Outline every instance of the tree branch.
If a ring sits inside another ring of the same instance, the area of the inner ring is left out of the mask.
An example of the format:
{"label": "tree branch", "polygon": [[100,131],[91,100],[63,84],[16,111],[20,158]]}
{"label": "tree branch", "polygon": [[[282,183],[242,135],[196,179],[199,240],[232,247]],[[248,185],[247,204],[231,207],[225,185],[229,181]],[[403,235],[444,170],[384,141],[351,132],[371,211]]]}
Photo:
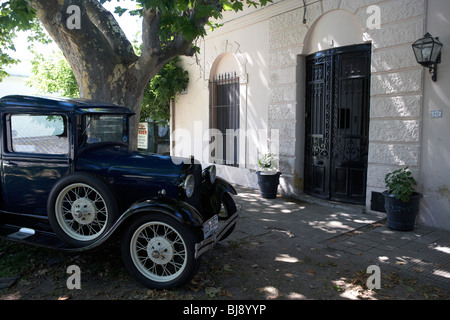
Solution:
{"label": "tree branch", "polygon": [[142,49],[142,55],[146,58],[151,56],[155,54],[159,54],[161,51],[161,43],[160,39],[159,34],[161,18],[161,13],[152,8],[146,10],[145,6],[142,10],[142,15],[143,19],[142,24],[142,42],[143,40]]}
{"label": "tree branch", "polygon": [[[69,51],[73,51],[75,46],[80,54],[90,57],[94,55],[105,57],[106,55],[111,59],[125,63],[131,63],[137,61],[138,57],[135,54],[133,48],[115,19],[110,12],[105,9],[96,0],[77,0],[65,1],[61,3],[57,0],[29,0],[32,7],[36,10],[36,14],[39,19],[67,57]],[[68,27],[67,22],[71,14],[66,12],[69,5],[77,5],[80,9],[80,15],[79,19],[81,19],[80,29]],[[70,49],[62,47],[64,41],[72,44]]]}
{"label": "tree branch", "polygon": [[125,63],[136,61],[138,58],[135,53],[131,44],[112,14],[107,10],[96,0],[84,0],[86,11],[91,21],[98,29],[108,41],[112,49],[121,59]]}

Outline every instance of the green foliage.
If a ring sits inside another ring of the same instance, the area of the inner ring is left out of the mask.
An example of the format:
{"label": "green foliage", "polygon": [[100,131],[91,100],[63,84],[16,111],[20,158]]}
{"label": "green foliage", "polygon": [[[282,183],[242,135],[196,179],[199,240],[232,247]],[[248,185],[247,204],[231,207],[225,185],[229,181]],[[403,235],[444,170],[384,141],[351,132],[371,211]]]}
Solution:
{"label": "green foliage", "polygon": [[267,153],[262,156],[262,157],[258,159],[258,163],[260,171],[267,174],[275,174],[278,172],[279,168],[279,157],[275,154],[271,153]]}
{"label": "green foliage", "polygon": [[164,67],[156,76],[152,78],[145,91],[141,111],[141,121],[150,118],[157,122],[168,122],[170,118],[170,100],[175,98],[175,95],[185,89],[189,81],[188,72],[179,66],[178,67],[179,58],[175,58],[168,62]]}
{"label": "green foliage", "polygon": [[271,153],[267,154],[266,154],[258,160],[258,165],[259,163],[260,168],[265,169],[271,168],[272,166],[276,164],[276,155]]}
{"label": "green foliage", "polygon": [[61,52],[54,52],[50,56],[46,58],[41,54],[36,54],[32,62],[32,75],[27,83],[37,90],[39,93],[50,94],[56,94],[60,96],[74,98],[79,97],[79,92],[76,80],[68,62],[66,60]]}
{"label": "green foliage", "polygon": [[[161,15],[159,23],[159,39],[162,50],[169,45],[177,36],[182,35],[186,41],[191,42],[198,37],[202,37],[206,35],[205,24],[212,29],[222,26],[217,21],[222,18],[222,11],[233,11],[237,12],[243,10],[244,5],[257,7],[266,5],[272,0],[261,0],[257,1],[249,0],[135,0],[136,8],[132,9],[122,8],[120,5],[115,8],[115,12],[121,15],[127,12],[131,15],[142,15],[143,8],[147,9],[152,8]],[[26,0],[2,0],[0,7],[0,81],[8,74],[1,68],[7,65],[16,63],[19,61],[10,57],[11,51],[15,51],[13,40],[16,38],[17,32],[26,30],[31,31],[31,35],[28,41],[32,41],[49,42],[50,40],[44,33],[34,11],[29,4],[32,1]],[[113,0],[99,0],[100,3],[110,2]],[[192,44],[198,52],[199,48]],[[119,5],[121,0],[116,0]],[[216,21],[209,21],[213,19]]]}
{"label": "green foliage", "polygon": [[415,190],[414,186],[418,185],[416,181],[412,176],[412,172],[408,171],[408,167],[404,167],[406,168],[396,170],[390,173],[385,176],[385,182],[389,192],[390,193],[396,196],[396,199],[400,199],[404,202],[408,202],[410,197]]}
{"label": "green foliage", "polygon": [[[204,27],[203,22],[213,30],[223,25],[214,21],[210,21],[210,19],[218,20],[222,18],[222,11],[233,11],[237,12],[243,10],[244,5],[257,7],[258,5],[264,6],[272,0],[262,0],[258,1],[246,0],[183,0],[136,0],[137,9],[131,10],[117,6],[114,11],[120,15],[128,11],[129,15],[142,15],[142,8],[154,8],[161,16],[159,35],[162,47],[174,39],[177,35],[181,34],[186,41],[190,42],[199,37],[204,37],[207,32]],[[112,0],[99,0],[103,3]]]}
{"label": "green foliage", "polygon": [[16,37],[18,32],[23,31],[29,31],[28,42],[30,43],[36,41],[46,43],[50,41],[50,40],[44,33],[35,15],[34,10],[30,8],[26,0],[9,0],[1,2],[0,6],[0,83],[7,74],[3,69],[4,66],[10,65],[19,62],[19,60],[13,58],[9,55],[16,50],[13,42]]}
{"label": "green foliage", "polygon": [[[222,11],[242,11],[245,5],[254,7],[267,5],[272,0],[261,0],[257,1],[249,0],[134,0],[136,6],[131,9],[126,9],[120,6],[120,0],[115,0],[119,4],[114,11],[120,15],[127,13],[136,16],[142,16],[143,9],[153,9],[153,13],[157,13],[158,31],[157,35],[159,39],[155,40],[163,55],[166,48],[173,47],[182,36],[186,42],[198,51],[200,49],[193,44],[195,39],[206,35],[205,25],[213,29],[222,26],[218,22],[222,17]],[[18,62],[9,56],[10,52],[15,50],[13,40],[16,36],[16,32],[23,30],[32,30],[31,39],[43,42],[48,42],[49,38],[45,36],[33,10],[30,6],[31,0],[2,0],[0,15],[0,82],[5,73],[1,68],[5,65]],[[152,79],[145,93],[143,106],[142,118],[149,117],[157,121],[167,121],[169,117],[169,100],[174,98],[175,94],[186,87],[188,80],[187,72],[176,66],[176,62],[171,62]],[[75,79],[69,71],[67,62],[60,59],[45,64],[42,57],[38,57],[33,64],[33,85],[42,92],[49,93],[56,93],[63,96],[75,97],[79,95],[75,87]],[[98,0],[102,4],[113,0]]]}
{"label": "green foliage", "polygon": [[[185,89],[188,83],[189,79],[187,71],[178,66],[179,58],[175,58],[165,65],[161,71],[150,81],[145,91],[141,111],[141,119],[144,120],[150,118],[158,122],[168,122],[170,118],[170,100],[175,98],[176,94]],[[74,98],[79,97],[79,91],[75,77],[68,63],[61,52],[55,52],[46,58],[41,54],[36,54],[32,62],[32,75],[28,83],[40,93],[47,94],[55,94],[61,96]]]}

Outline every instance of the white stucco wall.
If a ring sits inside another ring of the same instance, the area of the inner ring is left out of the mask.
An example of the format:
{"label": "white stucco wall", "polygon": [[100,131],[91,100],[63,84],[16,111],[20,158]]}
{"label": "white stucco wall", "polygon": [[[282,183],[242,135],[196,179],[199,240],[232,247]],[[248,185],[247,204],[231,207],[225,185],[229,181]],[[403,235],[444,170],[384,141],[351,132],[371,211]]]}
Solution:
{"label": "white stucco wall", "polygon": [[[256,187],[256,175],[249,173],[249,169],[256,169],[258,141],[254,135],[247,135],[251,131],[258,132],[259,129],[267,130],[268,104],[270,93],[267,89],[269,76],[267,67],[268,55],[267,43],[269,40],[268,23],[266,19],[245,20],[245,34],[239,29],[229,28],[226,24],[212,33],[198,44],[202,51],[198,56],[191,58],[183,58],[183,66],[189,73],[190,79],[186,94],[179,95],[175,103],[172,122],[174,131],[172,135],[173,141],[172,155],[187,156],[191,154],[204,163],[208,163],[208,151],[209,141],[207,133],[209,126],[209,101],[208,82],[211,76],[227,72],[235,72],[240,79],[240,127],[239,168],[223,166],[217,166],[219,174],[238,184]],[[256,35],[249,38],[249,34]]]}
{"label": "white stucco wall", "polygon": [[[442,62],[438,66],[437,82],[432,81],[427,69],[424,69],[424,87],[422,120],[423,124],[422,140],[422,147],[420,155],[420,187],[424,195],[421,205],[420,222],[424,224],[439,228],[450,229],[450,90],[450,19],[450,3],[446,0],[430,0],[428,3],[426,31],[438,38],[444,45],[442,52]],[[435,110],[442,110],[442,118],[432,118],[430,113]]]}

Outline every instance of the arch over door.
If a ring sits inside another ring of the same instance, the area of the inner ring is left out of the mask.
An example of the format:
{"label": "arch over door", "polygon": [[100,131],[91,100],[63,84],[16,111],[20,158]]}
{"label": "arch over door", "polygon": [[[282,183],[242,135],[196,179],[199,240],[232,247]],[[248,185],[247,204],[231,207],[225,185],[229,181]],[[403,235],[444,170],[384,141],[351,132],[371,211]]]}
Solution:
{"label": "arch over door", "polygon": [[371,44],[358,45],[342,47],[321,52],[308,56],[306,60],[306,111],[305,154],[305,192],[321,198],[359,204],[365,204],[368,151],[370,68]]}

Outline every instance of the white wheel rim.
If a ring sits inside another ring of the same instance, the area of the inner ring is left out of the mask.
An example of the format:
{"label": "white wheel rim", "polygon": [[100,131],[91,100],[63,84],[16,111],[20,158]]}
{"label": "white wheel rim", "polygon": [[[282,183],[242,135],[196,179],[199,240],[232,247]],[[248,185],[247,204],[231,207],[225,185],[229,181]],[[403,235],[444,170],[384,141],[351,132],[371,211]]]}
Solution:
{"label": "white wheel rim", "polygon": [[88,241],[93,240],[100,236],[106,228],[108,220],[108,212],[106,204],[104,200],[98,192],[93,188],[86,184],[80,183],[75,183],[64,188],[59,194],[56,200],[55,207],[55,212],[58,223],[64,232],[73,239],[81,241]]}
{"label": "white wheel rim", "polygon": [[131,239],[130,248],[130,252],[132,260],[138,271],[148,279],[158,282],[167,282],[176,279],[184,270],[186,266],[188,256],[185,242],[179,233],[169,225],[162,222],[149,222],[140,226],[134,233]]}

